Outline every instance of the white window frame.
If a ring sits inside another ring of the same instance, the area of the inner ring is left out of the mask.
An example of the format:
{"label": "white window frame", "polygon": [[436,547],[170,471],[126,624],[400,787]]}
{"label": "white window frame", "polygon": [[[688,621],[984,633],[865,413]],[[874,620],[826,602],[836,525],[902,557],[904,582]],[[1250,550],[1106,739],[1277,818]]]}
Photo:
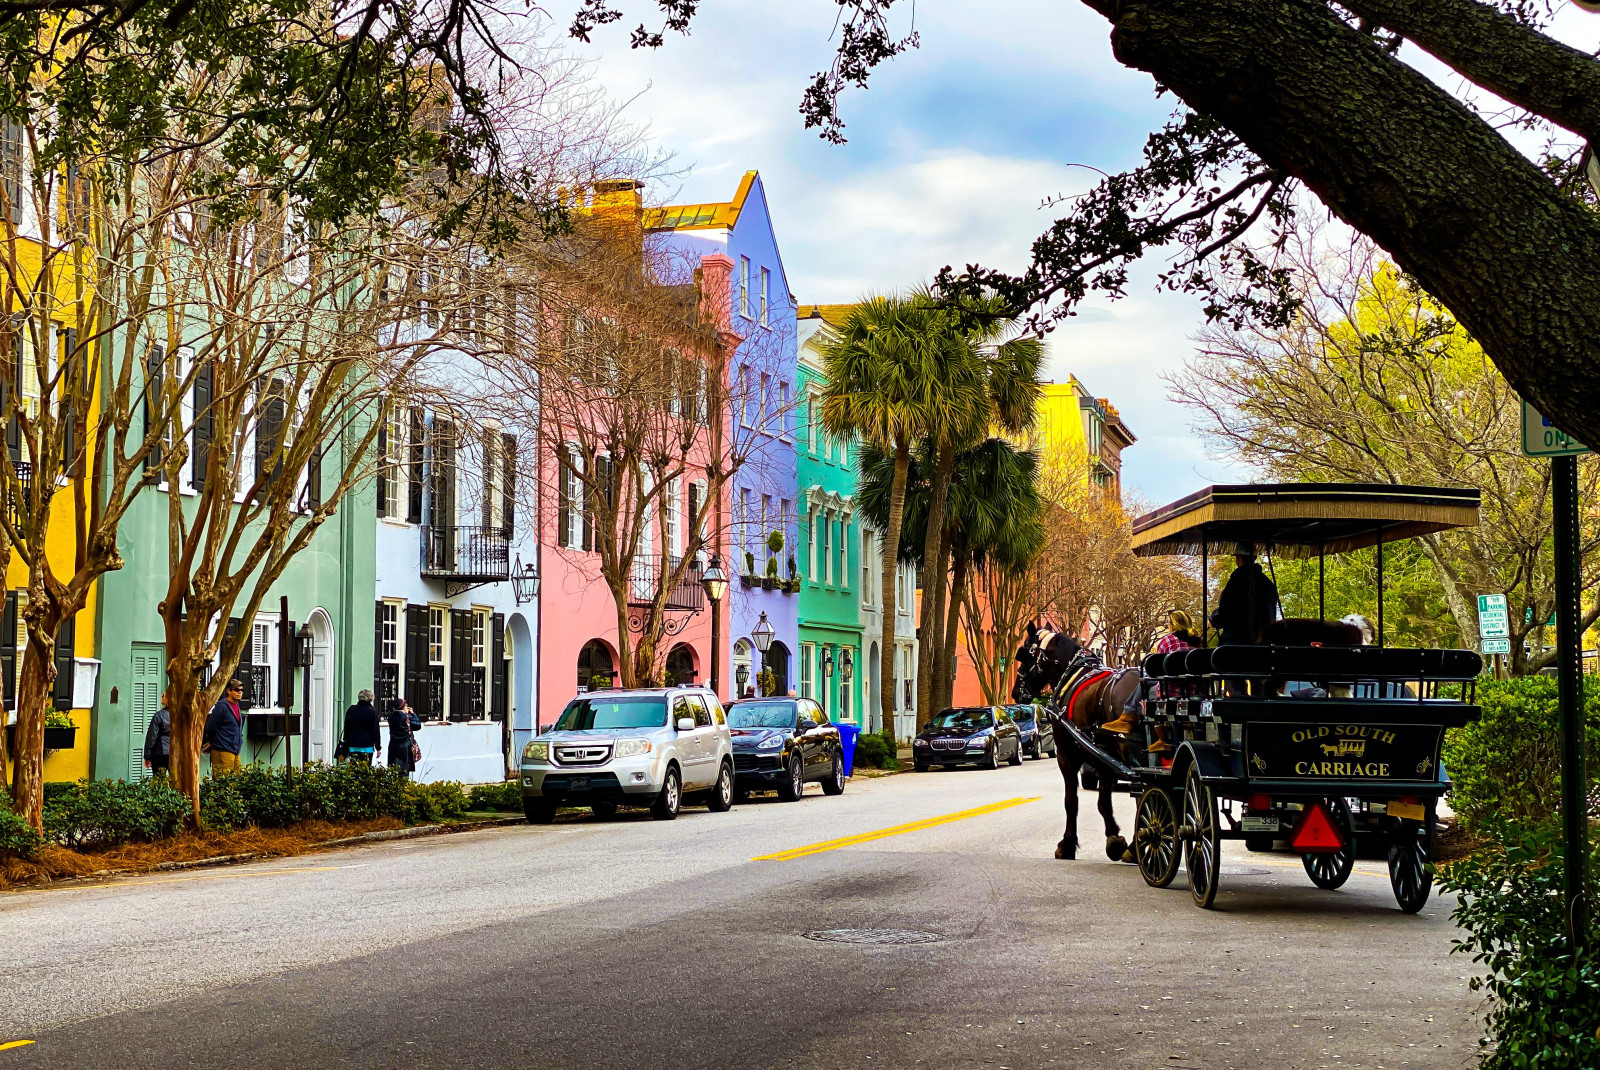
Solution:
{"label": "white window frame", "polygon": [[[558,492],[566,509],[567,515],[566,530],[558,531],[558,544],[561,548],[572,550],[582,550],[585,497],[584,481],[572,468],[583,471],[582,451],[576,443],[567,442],[565,447],[572,469],[565,463],[559,463],[558,482]],[[557,518],[559,523],[560,511],[558,506]]]}
{"label": "white window frame", "polygon": [[861,599],[861,606],[869,608],[873,606],[872,561],[873,557],[869,543],[871,535],[867,527],[863,525],[858,527],[860,543]]}
{"label": "white window frame", "polygon": [[381,663],[398,665],[402,662],[404,634],[401,622],[404,602],[385,598],[381,603],[383,615],[382,620],[382,635],[379,656]]}
{"label": "white window frame", "polygon": [[[433,666],[444,666],[447,662],[449,650],[449,631],[448,627],[450,606],[430,603],[428,607],[428,665]],[[437,629],[437,639],[434,637]]]}
{"label": "white window frame", "polygon": [[673,561],[681,560],[684,550],[684,519],[682,515],[683,503],[680,491],[681,479],[676,477],[669,481],[664,490],[666,501],[666,531],[665,536],[666,552]]}
{"label": "white window frame", "polygon": [[818,551],[817,522],[819,511],[813,510],[807,518],[808,570],[809,579],[813,583],[821,582],[818,567]]}
{"label": "white window frame", "polygon": [[[407,442],[409,435],[409,406],[401,405],[397,399],[390,407],[387,415],[388,425],[386,432],[386,455],[382,460],[385,470],[385,488],[384,519],[405,522],[409,481],[406,470]],[[402,488],[408,488],[403,494]]]}
{"label": "white window frame", "polygon": [[833,536],[833,519],[831,511],[822,510],[823,530],[822,550],[824,559],[824,584],[830,586],[834,584],[834,566],[832,540]]}
{"label": "white window frame", "polygon": [[750,319],[750,261],[748,257],[740,255],[740,313],[745,319]]}
{"label": "white window frame", "polygon": [[740,567],[743,568],[742,554],[749,551],[749,531],[752,508],[751,490],[747,487],[740,487],[739,492],[739,499],[740,513],[736,526],[736,533],[737,543],[741,554]]}
{"label": "white window frame", "polygon": [[800,659],[800,697],[810,699],[814,698],[815,665],[816,645],[810,642],[801,644]]}
{"label": "white window frame", "polygon": [[759,319],[761,326],[766,327],[770,326],[769,315],[770,270],[763,266],[760,270]]}
{"label": "white window frame", "polygon": [[472,654],[472,664],[475,668],[488,666],[490,641],[490,611],[480,607],[473,607]]}
{"label": "white window frame", "polygon": [[849,582],[850,573],[848,557],[849,541],[849,519],[843,514],[839,514],[839,531],[836,545],[838,556],[838,564],[837,573],[839,580],[839,586],[847,590]]}
{"label": "white window frame", "polygon": [[779,381],[779,405],[777,413],[779,432],[779,437],[786,442],[793,442],[793,428],[790,407],[790,384],[786,381]]}
{"label": "white window frame", "polygon": [[770,518],[772,498],[770,494],[763,493],[760,497],[760,525],[758,531],[758,558],[764,570],[765,562],[772,559],[773,555],[768,544],[768,533],[770,529]]}

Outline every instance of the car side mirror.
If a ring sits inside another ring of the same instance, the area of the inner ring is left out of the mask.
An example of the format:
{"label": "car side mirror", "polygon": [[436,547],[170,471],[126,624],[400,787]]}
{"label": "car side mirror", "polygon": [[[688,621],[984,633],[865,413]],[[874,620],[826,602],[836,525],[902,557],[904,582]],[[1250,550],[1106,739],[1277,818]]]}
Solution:
{"label": "car side mirror", "polygon": [[676,727],[679,732],[689,732],[694,730],[695,726],[695,720],[691,717],[679,717],[676,723]]}

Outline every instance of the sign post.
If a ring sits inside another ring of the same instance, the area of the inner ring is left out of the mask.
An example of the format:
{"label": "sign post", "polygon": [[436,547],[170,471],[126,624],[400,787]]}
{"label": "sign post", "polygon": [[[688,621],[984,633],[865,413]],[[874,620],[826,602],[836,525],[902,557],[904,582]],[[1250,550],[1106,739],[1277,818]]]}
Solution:
{"label": "sign post", "polygon": [[1524,400],[1523,407],[1523,449],[1530,456],[1552,458],[1553,509],[1559,713],[1562,770],[1561,793],[1565,843],[1564,892],[1567,936],[1574,948],[1583,942],[1588,928],[1585,898],[1587,851],[1586,777],[1584,754],[1584,727],[1580,653],[1581,606],[1580,601],[1581,573],[1577,467],[1577,455],[1589,452],[1581,443],[1555,428]]}

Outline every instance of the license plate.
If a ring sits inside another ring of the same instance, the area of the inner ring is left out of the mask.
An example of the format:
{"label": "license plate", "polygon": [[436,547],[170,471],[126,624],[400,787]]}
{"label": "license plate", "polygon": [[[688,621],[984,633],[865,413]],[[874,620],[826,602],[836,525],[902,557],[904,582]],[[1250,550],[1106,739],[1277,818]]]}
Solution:
{"label": "license plate", "polygon": [[1425,818],[1425,809],[1422,805],[1399,802],[1390,802],[1387,807],[1387,813],[1391,816],[1410,820],[1421,821]]}
{"label": "license plate", "polygon": [[587,777],[574,777],[569,782],[568,789],[571,791],[585,791],[589,790],[591,780]]}
{"label": "license plate", "polygon": [[1271,816],[1245,816],[1242,820],[1242,832],[1274,832],[1279,831],[1280,827],[1279,817]]}

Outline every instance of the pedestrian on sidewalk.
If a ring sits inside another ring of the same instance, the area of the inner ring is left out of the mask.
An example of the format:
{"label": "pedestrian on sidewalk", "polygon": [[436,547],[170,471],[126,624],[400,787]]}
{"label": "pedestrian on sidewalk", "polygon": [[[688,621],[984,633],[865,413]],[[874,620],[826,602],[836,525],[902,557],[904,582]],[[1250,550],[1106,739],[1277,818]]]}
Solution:
{"label": "pedestrian on sidewalk", "polygon": [[202,751],[209,755],[212,776],[239,771],[243,737],[241,704],[244,691],[242,682],[236,677],[228,682],[224,695],[210,711],[203,730]]}
{"label": "pedestrian on sidewalk", "polygon": [[381,741],[379,718],[374,705],[374,693],[369,689],[363,689],[358,694],[357,702],[346,710],[342,742],[350,761],[371,764],[377,748]]}
{"label": "pedestrian on sidewalk", "polygon": [[388,718],[390,736],[387,753],[387,765],[409,777],[414,771],[420,758],[420,746],[415,735],[421,726],[420,719],[401,697],[393,699]]}
{"label": "pedestrian on sidewalk", "polygon": [[143,758],[145,766],[156,776],[167,776],[170,770],[170,745],[171,739],[170,714],[163,702],[148,726],[144,745]]}

